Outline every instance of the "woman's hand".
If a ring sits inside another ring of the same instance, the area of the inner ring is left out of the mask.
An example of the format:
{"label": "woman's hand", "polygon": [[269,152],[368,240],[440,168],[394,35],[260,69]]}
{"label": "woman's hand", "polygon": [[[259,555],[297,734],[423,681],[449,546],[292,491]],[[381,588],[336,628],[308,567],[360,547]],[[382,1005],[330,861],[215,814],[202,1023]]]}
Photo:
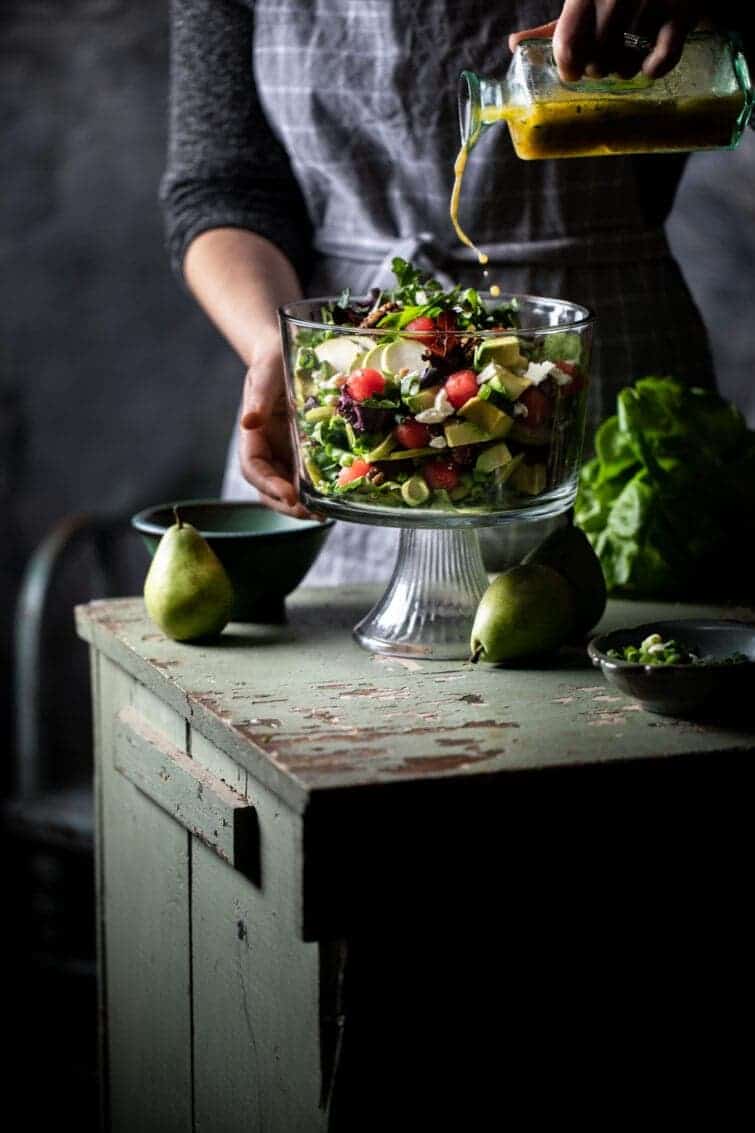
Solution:
{"label": "woman's hand", "polygon": [[279,512],[300,518],[307,518],[309,514],[299,501],[293,482],[293,461],[288,411],[286,402],[280,338],[277,326],[272,326],[266,335],[258,340],[245,380],[240,421],[241,432],[239,450],[241,470],[246,480],[259,490],[261,502]]}
{"label": "woman's hand", "polygon": [[[652,78],[658,78],[672,69],[679,60],[687,34],[697,23],[708,5],[690,0],[565,0],[559,20],[539,27],[512,34],[509,38],[510,50],[524,38],[552,36],[554,41],[554,55],[561,79],[574,82],[584,75],[596,77],[615,72],[628,78],[640,71]],[[652,47],[646,54],[627,48],[622,38],[627,31],[650,41]]]}
{"label": "woman's hand", "polygon": [[247,230],[218,228],[201,233],[188,248],[183,269],[188,285],[202,306],[247,366],[241,406],[239,455],[243,476],[260,491],[262,502],[281,513],[303,518],[309,514],[298,501],[293,481],[293,463],[285,394],[281,344],[277,315],[277,306],[301,296],[295,270],[280,249],[263,237]]}

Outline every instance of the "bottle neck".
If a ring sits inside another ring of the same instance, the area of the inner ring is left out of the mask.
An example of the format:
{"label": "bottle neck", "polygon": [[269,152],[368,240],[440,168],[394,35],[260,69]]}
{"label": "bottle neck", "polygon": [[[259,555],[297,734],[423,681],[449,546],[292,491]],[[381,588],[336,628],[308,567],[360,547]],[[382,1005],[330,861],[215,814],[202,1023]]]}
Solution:
{"label": "bottle neck", "polygon": [[482,77],[470,71],[463,71],[460,77],[458,92],[458,102],[459,122],[462,146],[469,148],[475,145],[482,131],[494,121],[501,117],[503,109],[509,100],[509,89],[507,79],[494,79]]}

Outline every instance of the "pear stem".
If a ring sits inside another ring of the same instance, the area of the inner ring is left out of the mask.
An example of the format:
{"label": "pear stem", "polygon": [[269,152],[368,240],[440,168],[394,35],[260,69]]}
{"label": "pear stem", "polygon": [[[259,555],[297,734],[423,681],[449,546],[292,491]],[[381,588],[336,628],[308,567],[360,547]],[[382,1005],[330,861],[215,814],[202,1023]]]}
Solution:
{"label": "pear stem", "polygon": [[484,651],[484,647],[482,644],[478,644],[470,655],[469,660],[472,664],[477,664],[481,656]]}
{"label": "pear stem", "polygon": [[183,522],[179,514],[177,507],[173,506],[172,510],[174,516],[175,522],[180,530],[183,526]]}

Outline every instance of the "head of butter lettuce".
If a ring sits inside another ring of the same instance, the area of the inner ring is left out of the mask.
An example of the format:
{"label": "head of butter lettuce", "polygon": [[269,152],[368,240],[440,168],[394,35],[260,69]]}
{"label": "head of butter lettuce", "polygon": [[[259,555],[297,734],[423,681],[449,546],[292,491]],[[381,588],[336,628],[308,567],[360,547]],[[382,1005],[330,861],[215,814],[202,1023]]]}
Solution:
{"label": "head of butter lettuce", "polygon": [[619,393],[616,415],[602,423],[595,436],[596,455],[582,467],[574,519],[588,536],[600,560],[609,591],[648,597],[681,597],[747,600],[753,597],[755,578],[750,549],[755,538],[755,432],[749,431],[740,412],[713,391],[688,386],[670,377],[645,377]]}

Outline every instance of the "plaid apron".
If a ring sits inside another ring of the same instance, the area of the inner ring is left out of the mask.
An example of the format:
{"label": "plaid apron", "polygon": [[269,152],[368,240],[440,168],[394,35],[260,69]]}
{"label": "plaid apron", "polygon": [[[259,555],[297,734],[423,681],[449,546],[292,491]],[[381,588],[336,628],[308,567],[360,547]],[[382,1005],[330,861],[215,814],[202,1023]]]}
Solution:
{"label": "plaid apron", "polygon": [[[253,73],[260,101],[271,127],[289,155],[315,229],[316,264],[306,289],[311,296],[335,293],[349,285],[356,294],[391,284],[390,261],[395,254],[419,263],[447,282],[486,287],[474,253],[458,244],[448,217],[453,161],[458,148],[456,84],[462,68],[500,77],[508,67],[507,33],[557,17],[559,2],[463,2],[428,0],[419,5],[381,0],[259,0],[254,5]],[[697,385],[713,381],[711,358],[703,323],[666,242],[663,225],[685,162],[676,155],[523,162],[517,159],[503,125],[488,131],[469,159],[459,215],[465,228],[490,257],[488,283],[498,283],[504,291],[559,297],[586,305],[598,315],[586,438],[613,409],[620,387],[646,374],[672,374]],[[391,529],[339,523],[305,582],[319,584],[386,578],[391,572],[398,532]],[[536,534],[528,524],[484,532],[483,547],[491,569],[517,559]],[[223,493],[236,499],[255,495],[240,475],[234,438]]]}

